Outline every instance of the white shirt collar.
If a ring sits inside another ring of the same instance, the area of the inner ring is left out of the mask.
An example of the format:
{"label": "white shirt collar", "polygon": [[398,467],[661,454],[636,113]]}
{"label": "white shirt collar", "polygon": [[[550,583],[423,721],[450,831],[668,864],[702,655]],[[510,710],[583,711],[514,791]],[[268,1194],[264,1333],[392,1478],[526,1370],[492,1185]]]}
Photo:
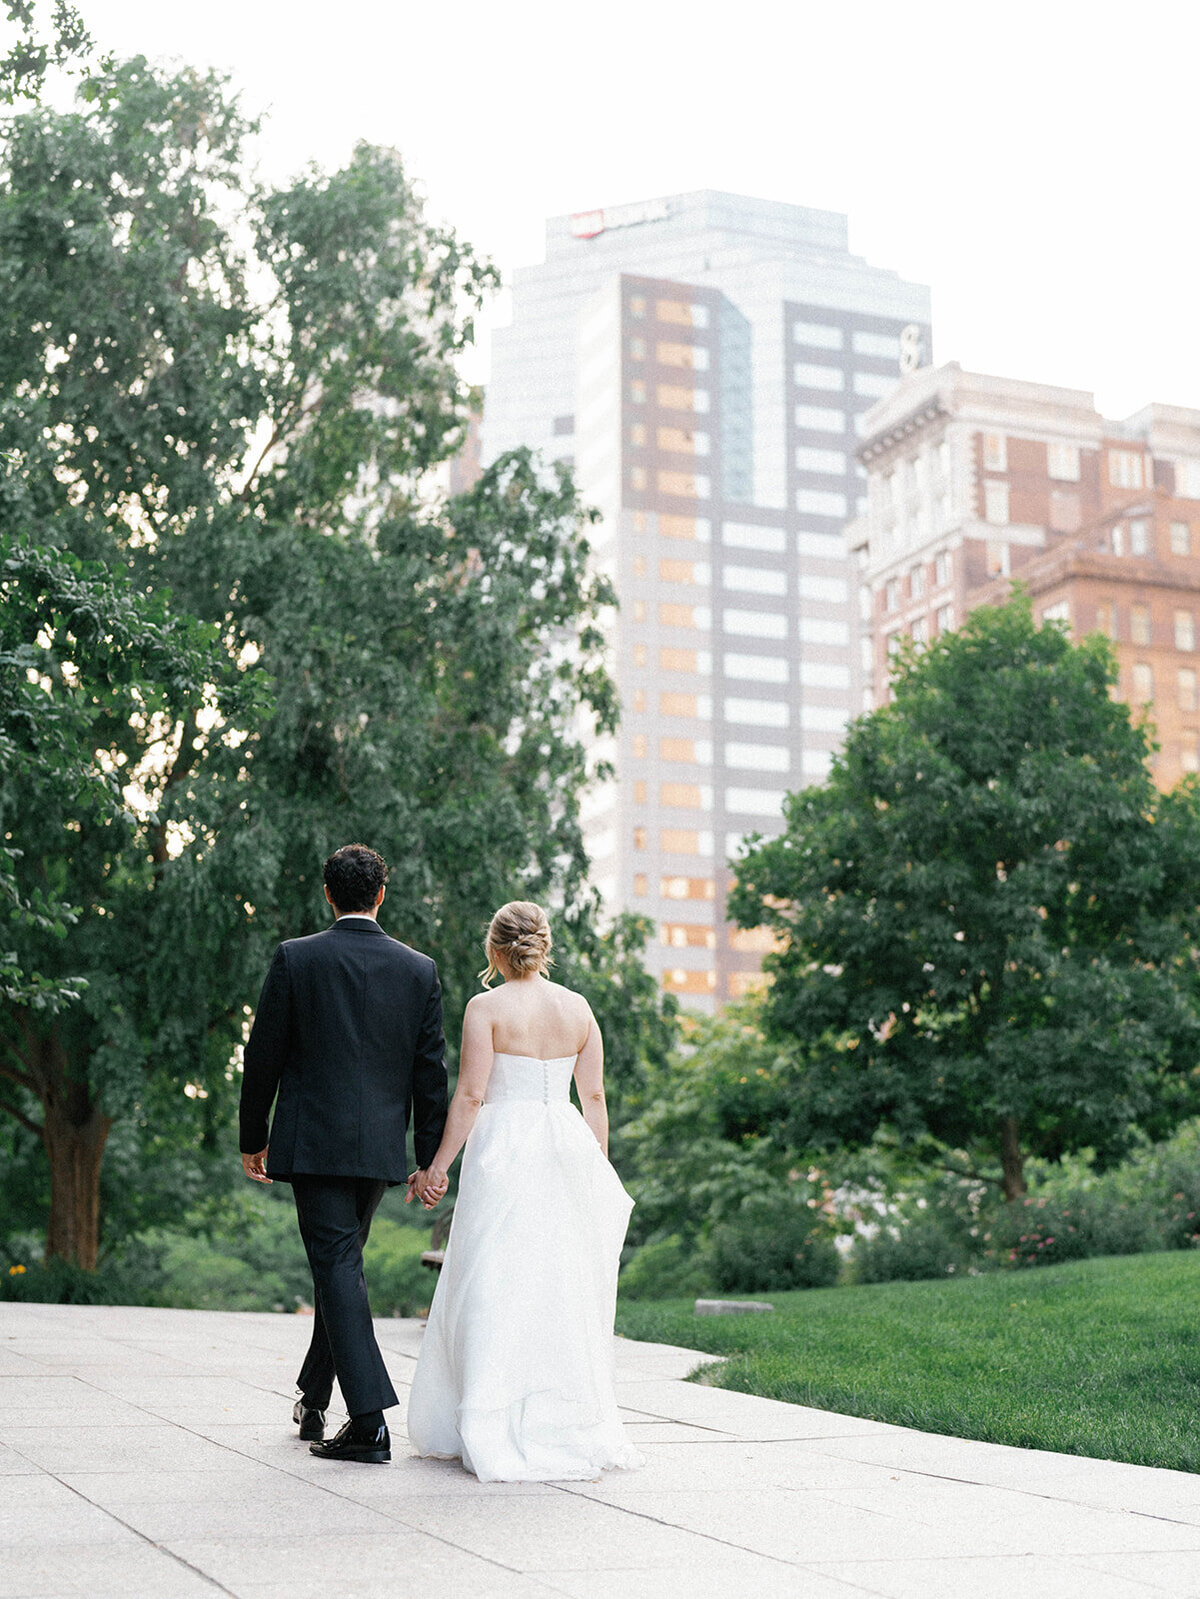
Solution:
{"label": "white shirt collar", "polygon": [[352,919],[360,919],[372,921],[377,923],[377,918],[366,913],[346,913],[336,918],[336,922],[339,922]]}

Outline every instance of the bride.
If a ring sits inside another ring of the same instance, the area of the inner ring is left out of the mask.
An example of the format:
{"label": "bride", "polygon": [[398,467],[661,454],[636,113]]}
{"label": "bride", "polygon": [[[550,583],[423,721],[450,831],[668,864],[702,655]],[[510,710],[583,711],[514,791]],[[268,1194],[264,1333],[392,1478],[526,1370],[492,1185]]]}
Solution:
{"label": "bride", "polygon": [[[625,1435],[615,1398],[613,1331],[618,1261],[632,1205],[607,1157],[608,1129],[601,1034],[585,998],[546,979],[551,947],[550,927],[540,906],[517,900],[496,911],[487,933],[484,990],[466,1006],[458,1083],[439,1150],[427,1171],[411,1179],[409,1195],[430,1206],[446,1191],[448,1168],[465,1144],[458,1199],[412,1387],[408,1412],[408,1435],[420,1455],[458,1459],[482,1481],[539,1481],[595,1478],[603,1467],[636,1467],[642,1460]],[[569,1099],[573,1077],[582,1107],[582,1118]],[[488,987],[496,974],[505,980],[499,990]]]}

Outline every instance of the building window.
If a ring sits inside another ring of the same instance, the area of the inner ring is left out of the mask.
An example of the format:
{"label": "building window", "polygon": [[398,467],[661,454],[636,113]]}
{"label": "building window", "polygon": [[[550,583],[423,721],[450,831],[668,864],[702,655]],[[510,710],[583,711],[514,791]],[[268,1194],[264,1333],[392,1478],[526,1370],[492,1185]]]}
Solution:
{"label": "building window", "polygon": [[699,669],[698,651],[668,647],[661,647],[659,654],[659,665],[661,670],[679,672],[694,673]]}
{"label": "building window", "polygon": [[660,927],[660,941],[664,946],[681,948],[688,947],[716,948],[715,928],[701,924],[679,923],[662,923]]}
{"label": "building window", "polygon": [[797,511],[813,515],[841,518],[845,518],[848,514],[846,496],[840,492],[808,489],[797,490],[795,498],[795,507]]}
{"label": "building window", "polygon": [[643,733],[633,734],[632,741],[632,753],[633,757],[638,759],[645,758],[647,753],[647,736]]}
{"label": "building window", "polygon": [[787,796],[783,791],[742,788],[728,788],[725,793],[725,806],[727,811],[735,814],[776,818],[780,816]]}
{"label": "building window", "polygon": [[[670,299],[658,299],[656,303],[656,317],[661,322],[685,326],[707,326],[707,314],[703,307],[693,306],[690,302]],[[697,315],[703,313],[703,321],[697,321]]]}
{"label": "building window", "polygon": [[900,356],[900,340],[897,335],[876,333],[863,330],[853,332],[853,347],[855,352],[872,357],[898,361]]}
{"label": "building window", "polygon": [[638,873],[634,875],[633,884],[633,892],[636,897],[645,897],[648,893],[648,880],[646,874],[642,873]]}
{"label": "building window", "polygon": [[646,710],[646,691],[641,688],[633,690],[632,703],[633,712],[640,714],[644,714]]}
{"label": "building window", "polygon": [[630,355],[633,360],[641,361],[645,360],[647,347],[645,340],[639,337],[635,337],[630,340]]}
{"label": "building window", "polygon": [[693,830],[667,829],[660,832],[660,847],[664,852],[692,855],[701,854],[701,833]]}
{"label": "building window", "polygon": [[644,623],[646,619],[646,602],[642,599],[638,599],[633,602],[632,611],[632,620],[636,623]]}
{"label": "building window", "polygon": [[952,571],[951,557],[948,551],[939,551],[935,557],[935,585],[940,587],[951,583]]}
{"label": "building window", "polygon": [[711,900],[715,898],[715,882],[711,879],[673,876],[661,878],[660,893],[663,898],[682,900],[691,899],[702,900]]}
{"label": "building window", "polygon": [[879,398],[890,394],[897,386],[898,378],[896,374],[884,374],[860,371],[854,373],[853,382],[854,393],[871,398]]}
{"label": "building window", "polygon": [[644,447],[647,443],[648,434],[646,425],[642,423],[635,423],[630,425],[629,434],[630,444],[634,447]]}
{"label": "building window", "polygon": [[1060,442],[1050,442],[1047,447],[1047,469],[1049,478],[1061,481],[1076,482],[1080,480],[1080,451],[1077,445]]}
{"label": "building window", "polygon": [[1172,555],[1187,556],[1191,555],[1191,537],[1189,524],[1184,521],[1173,521],[1170,525],[1170,546]]}
{"label": "building window", "polygon": [[909,574],[909,585],[910,597],[914,599],[922,597],[925,592],[925,572],[922,566],[918,565],[911,568]]}
{"label": "building window", "polygon": [[1143,487],[1143,455],[1139,452],[1120,450],[1108,450],[1108,473],[1110,486],[1129,489],[1139,489]]}
{"label": "building window", "polygon": [[725,763],[728,767],[743,770],[779,772],[788,772],[790,765],[789,751],[786,747],[777,745],[762,745],[731,742],[725,746]]}
{"label": "building window", "polygon": [[793,324],[793,335],[795,342],[825,349],[840,350],[844,345],[844,335],[842,329],[834,326],[798,321]]}
{"label": "building window", "polygon": [[698,717],[700,713],[699,696],[686,694],[665,692],[660,695],[660,713],[664,715],[692,718]]}
{"label": "building window", "polygon": [[646,314],[647,303],[644,296],[636,295],[629,298],[629,313],[631,317],[639,320],[644,318]]}
{"label": "building window", "polygon": [[1117,638],[1116,611],[1115,603],[1104,601],[1097,604],[1097,611],[1096,630],[1111,639]]}
{"label": "building window", "polygon": [[1153,670],[1150,664],[1143,662],[1135,662],[1132,668],[1133,701],[1137,704],[1150,704],[1154,698],[1154,685]]}
{"label": "building window", "polygon": [[928,640],[928,623],[926,617],[919,617],[911,623],[911,636],[915,644],[925,644]]}
{"label": "building window", "polygon": [[794,411],[795,426],[799,429],[841,434],[845,432],[846,424],[844,414],[840,411],[825,407],[797,404]]}
{"label": "building window", "polygon": [[1149,554],[1149,524],[1146,519],[1132,519],[1129,524],[1130,553],[1134,556],[1145,556]]}
{"label": "building window", "polygon": [[700,456],[707,456],[710,452],[710,442],[708,433],[667,426],[657,428],[657,448],[662,451]]}
{"label": "building window", "polygon": [[659,621],[662,626],[705,630],[711,626],[711,615],[707,607],[702,607],[662,601],[659,606]]}
{"label": "building window", "polygon": [[644,805],[647,800],[647,786],[645,780],[639,779],[634,782],[633,789],[634,804]]}
{"label": "building window", "polygon": [[1200,460],[1191,459],[1175,461],[1175,492],[1179,497],[1187,499],[1200,499]]}
{"label": "building window", "polygon": [[1191,610],[1177,609],[1174,614],[1174,631],[1175,649],[1192,653],[1195,649],[1195,616]]}
{"label": "building window", "polygon": [[725,654],[723,660],[724,676],[754,681],[786,684],[789,679],[789,665],[787,660],[771,656],[748,655],[730,652]]}
{"label": "building window", "polygon": [[984,508],[985,520],[992,525],[1007,525],[1009,520],[1009,488],[1007,483],[993,480],[984,480]]}
{"label": "building window", "polygon": [[646,534],[648,527],[648,522],[646,512],[639,510],[632,513],[632,531],[637,534]]}
{"label": "building window", "polygon": [[1010,564],[1009,545],[1005,541],[988,540],[986,548],[987,573],[989,577],[1002,576],[1008,576],[1010,571]]}
{"label": "building window", "polygon": [[723,568],[722,579],[725,587],[732,590],[785,597],[787,589],[786,573],[774,569],[728,565]]}
{"label": "building window", "polygon": [[1197,671],[1192,668],[1180,668],[1177,672],[1177,703],[1180,710],[1190,712],[1200,709],[1200,703],[1197,696],[1198,688]]}
{"label": "building window", "polygon": [[1110,536],[1112,553],[1118,556],[1124,556],[1127,544],[1124,524],[1118,523],[1112,527]]}
{"label": "building window", "polygon": [[[633,645],[631,654],[633,667],[644,668],[647,664],[647,646],[643,643],[637,643]],[[644,620],[644,604],[643,607],[643,616]]]}
{"label": "building window", "polygon": [[660,470],[657,474],[657,487],[661,494],[681,497],[705,499],[709,498],[711,490],[710,479],[704,475],[681,472]]}
{"label": "building window", "polygon": [[845,454],[839,451],[807,446],[799,446],[794,454],[797,471],[818,473],[837,476],[845,476],[847,468],[847,462]]}
{"label": "building window", "polygon": [[724,702],[724,715],[726,722],[732,725],[759,726],[785,729],[789,723],[789,705],[784,701],[773,701],[738,698],[726,698]]}
{"label": "building window", "polygon": [[886,653],[889,658],[897,656],[900,650],[902,641],[902,634],[897,630],[886,634]]}
{"label": "building window", "polygon": [[643,826],[636,826],[633,830],[633,848],[638,851],[643,851],[646,849],[647,837],[647,829]]}
{"label": "building window", "polygon": [[702,785],[671,783],[662,783],[660,787],[660,804],[665,807],[686,809],[705,810],[711,809],[711,791]]}
{"label": "building window", "polygon": [[1078,531],[1082,520],[1080,496],[1078,491],[1070,490],[1052,489],[1050,494],[1049,517],[1049,526],[1052,531],[1066,533]]}
{"label": "building window", "polygon": [[744,636],[783,640],[788,636],[787,618],[784,614],[757,610],[747,610],[727,608],[723,613],[723,625],[726,632]]}
{"label": "building window", "polygon": [[1132,643],[1142,646],[1148,646],[1151,642],[1151,619],[1149,606],[1145,604],[1133,604],[1130,608],[1130,635]]}
{"label": "building window", "polygon": [[647,570],[645,555],[634,555],[632,562],[632,571],[635,578],[645,578]]}
{"label": "building window", "polygon": [[642,404],[646,402],[647,394],[647,388],[645,382],[640,380],[633,380],[630,384],[630,398],[632,403],[638,404]]}
{"label": "building window", "polygon": [[793,370],[794,382],[797,387],[833,391],[838,391],[844,389],[844,375],[840,367],[811,363],[796,363]]}
{"label": "building window", "polygon": [[636,492],[644,492],[647,487],[648,479],[646,469],[639,467],[633,467],[630,471],[630,481],[631,489]]}
{"label": "building window", "polygon": [[[663,737],[660,741],[660,756],[663,761],[687,764],[697,764],[697,741],[690,739]],[[707,753],[711,757],[711,749]]]}
{"label": "building window", "polygon": [[660,365],[701,371],[707,370],[709,365],[709,353],[706,347],[699,345],[661,341],[657,344],[656,353],[657,360]]}
{"label": "building window", "polygon": [[985,472],[1007,472],[1007,462],[1006,435],[999,433],[988,433],[983,434],[983,463]]}
{"label": "building window", "polygon": [[1180,762],[1181,770],[1185,773],[1196,773],[1200,768],[1200,734],[1195,731],[1185,731],[1180,745]]}
{"label": "building window", "polygon": [[954,625],[953,616],[953,606],[946,605],[938,608],[936,615],[936,622],[939,635],[951,631]]}

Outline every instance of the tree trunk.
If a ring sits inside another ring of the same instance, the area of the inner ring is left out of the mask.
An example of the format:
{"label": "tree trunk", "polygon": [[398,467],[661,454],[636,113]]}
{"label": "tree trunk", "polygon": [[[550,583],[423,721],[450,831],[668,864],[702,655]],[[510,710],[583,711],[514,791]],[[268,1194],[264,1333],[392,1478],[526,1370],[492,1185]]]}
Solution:
{"label": "tree trunk", "polygon": [[1000,1148],[1003,1176],[1003,1190],[1006,1201],[1011,1202],[1025,1195],[1027,1190],[1024,1174],[1024,1162],[1019,1140],[1019,1126],[1015,1117],[1001,1117],[1000,1128]]}
{"label": "tree trunk", "polygon": [[69,1075],[70,1065],[56,1028],[40,1042],[37,1077],[43,1106],[43,1137],[52,1180],[45,1258],[60,1258],[90,1271],[96,1268],[99,1244],[101,1163],[112,1120],[101,1113],[92,1098],[87,1082]]}

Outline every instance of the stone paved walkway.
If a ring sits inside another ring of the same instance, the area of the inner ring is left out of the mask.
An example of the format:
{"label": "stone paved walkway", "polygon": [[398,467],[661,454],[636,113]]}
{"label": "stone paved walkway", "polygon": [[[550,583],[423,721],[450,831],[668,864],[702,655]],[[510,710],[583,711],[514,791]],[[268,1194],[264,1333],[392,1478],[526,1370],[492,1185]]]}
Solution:
{"label": "stone paved walkway", "polygon": [[[862,1599],[1147,1599],[1147,1595],[1200,1596],[1200,1476],[956,1440],[683,1383],[701,1355],[664,1346],[619,1342],[620,1393],[629,1423],[649,1459],[644,1470],[591,1483],[481,1486],[454,1463],[423,1462],[409,1455],[397,1409],[390,1468],[317,1462],[289,1425],[293,1378],[310,1329],[303,1318],[126,1308],[47,1307],[0,1304],[0,1597],[86,1596],[90,1599],[374,1599],[379,1596],[462,1599],[743,1599]],[[397,1387],[410,1376],[421,1333],[418,1322],[382,1321],[378,1329]]]}

